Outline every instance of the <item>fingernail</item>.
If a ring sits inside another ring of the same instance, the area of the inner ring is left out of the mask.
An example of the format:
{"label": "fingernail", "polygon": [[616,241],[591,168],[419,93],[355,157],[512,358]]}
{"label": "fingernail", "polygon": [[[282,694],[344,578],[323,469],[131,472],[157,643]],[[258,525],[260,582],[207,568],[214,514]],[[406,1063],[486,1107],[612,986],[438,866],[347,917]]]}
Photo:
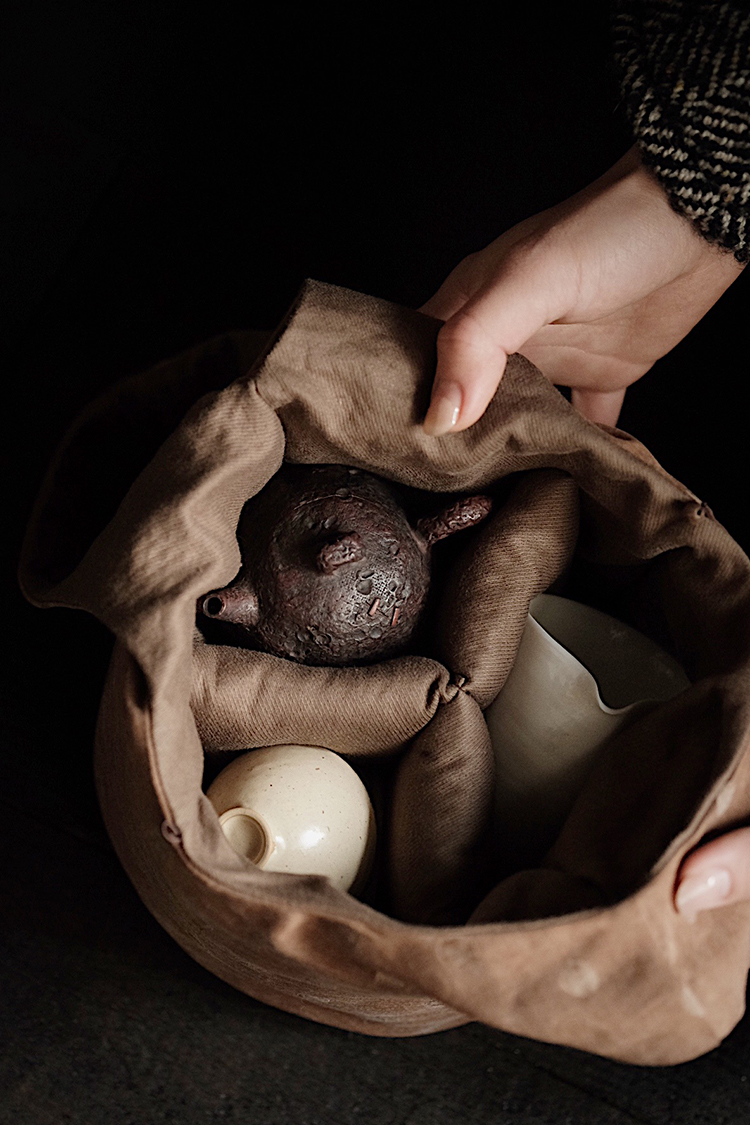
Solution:
{"label": "fingernail", "polygon": [[423,423],[424,431],[431,436],[439,436],[447,433],[454,429],[458,421],[462,403],[462,393],[460,387],[456,384],[450,383],[441,385],[434,393],[426,416]]}
{"label": "fingernail", "polygon": [[729,872],[723,868],[710,871],[688,877],[680,885],[677,891],[676,900],[677,909],[690,921],[694,921],[699,912],[719,906],[727,900],[732,888],[732,881]]}

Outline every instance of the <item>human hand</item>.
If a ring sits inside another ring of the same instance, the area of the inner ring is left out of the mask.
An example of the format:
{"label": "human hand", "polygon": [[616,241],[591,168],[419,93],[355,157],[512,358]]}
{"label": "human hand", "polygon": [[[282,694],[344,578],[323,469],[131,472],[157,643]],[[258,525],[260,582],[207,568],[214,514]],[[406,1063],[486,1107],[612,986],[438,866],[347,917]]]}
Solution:
{"label": "human hand", "polygon": [[[704,240],[687,220],[674,212],[658,182],[643,168],[635,146],[599,180],[562,204],[522,222],[481,251],[464,259],[421,310],[446,321],[438,336],[438,364],[425,429],[435,435],[465,429],[480,418],[499,384],[509,354],[519,352],[535,363],[553,382],[571,387],[573,405],[592,421],[615,425],[626,389],[688,333],[743,270],[733,257]],[[699,911],[750,898],[750,827],[727,834],[697,849],[682,863],[675,890],[676,909],[693,921]]]}
{"label": "human hand", "polygon": [[711,841],[690,854],[681,866],[676,886],[675,904],[680,913],[692,922],[700,911],[745,900],[750,900],[750,827],[736,830]]}
{"label": "human hand", "polygon": [[434,435],[466,429],[483,414],[501,379],[508,355],[518,351],[537,365],[552,382],[571,387],[573,405],[592,421],[616,424],[626,389],[687,334],[743,270],[732,255],[709,244],[669,203],[659,183],[644,169],[635,146],[606,174],[572,198],[515,226],[481,251],[464,259],[421,310],[446,321],[439,333],[437,370],[424,429]]}

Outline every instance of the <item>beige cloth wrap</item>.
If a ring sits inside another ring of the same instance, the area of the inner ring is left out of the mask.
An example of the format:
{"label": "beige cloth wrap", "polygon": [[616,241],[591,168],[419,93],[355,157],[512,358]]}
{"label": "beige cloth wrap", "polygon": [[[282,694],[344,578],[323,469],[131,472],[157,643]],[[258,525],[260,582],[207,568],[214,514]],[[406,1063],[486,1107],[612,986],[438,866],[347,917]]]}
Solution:
{"label": "beige cloth wrap", "polygon": [[[750,567],[742,551],[693,494],[666,474],[636,440],[585,421],[529,362],[513,355],[499,391],[481,421],[463,433],[432,439],[420,428],[434,368],[437,321],[387,302],[311,282],[270,344],[255,332],[226,335],[119,386],[81,417],[53,464],[32,518],[21,564],[21,585],[35,604],[86,608],[113,630],[116,644],[98,724],[95,770],[102,811],[115,848],[147,907],[187,952],[220,977],[260,1000],[325,1023],[378,1035],[417,1035],[477,1020],[521,1034],[641,1064],[674,1064],[712,1049],[741,1018],[750,952],[750,905],[732,905],[688,923],[673,909],[673,888],[680,859],[707,834],[737,826],[750,812]],[[307,668],[261,653],[204,644],[193,623],[196,598],[232,579],[240,563],[235,531],[242,504],[269,480],[283,460],[347,463],[424,490],[446,492],[491,489],[498,499],[491,520],[456,546],[439,594],[430,651],[356,669]],[[593,771],[557,841],[538,868],[499,879],[488,834],[493,770],[484,711],[511,668],[531,597],[552,586],[643,629],[683,663],[694,686],[636,721],[615,737]],[[379,908],[332,889],[324,878],[263,873],[233,853],[202,790],[203,769],[229,760],[224,752],[286,741],[325,745],[384,778]]]}

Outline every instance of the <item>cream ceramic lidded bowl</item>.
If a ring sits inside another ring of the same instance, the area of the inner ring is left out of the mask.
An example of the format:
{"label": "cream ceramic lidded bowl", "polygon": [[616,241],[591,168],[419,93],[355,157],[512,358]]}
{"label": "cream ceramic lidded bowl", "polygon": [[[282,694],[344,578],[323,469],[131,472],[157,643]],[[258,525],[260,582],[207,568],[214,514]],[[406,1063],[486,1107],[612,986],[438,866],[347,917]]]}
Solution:
{"label": "cream ceramic lidded bowl", "polygon": [[266,871],[326,875],[337,889],[355,892],[363,887],[372,864],[375,842],[375,820],[367,790],[355,771],[337,754],[325,748],[294,745],[279,745],[247,752],[238,757],[218,775],[206,792],[219,816],[222,831],[235,851]]}

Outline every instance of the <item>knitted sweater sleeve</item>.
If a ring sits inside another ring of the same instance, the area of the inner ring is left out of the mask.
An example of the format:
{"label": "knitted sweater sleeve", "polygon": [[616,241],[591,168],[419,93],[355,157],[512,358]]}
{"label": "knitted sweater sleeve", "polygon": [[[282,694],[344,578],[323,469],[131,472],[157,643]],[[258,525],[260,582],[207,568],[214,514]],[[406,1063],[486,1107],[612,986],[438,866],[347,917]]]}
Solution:
{"label": "knitted sweater sleeve", "polygon": [[693,222],[706,239],[732,252],[740,263],[750,261],[750,10],[741,0],[615,0],[613,17],[614,43],[624,101],[644,161],[663,186],[674,208]]}

